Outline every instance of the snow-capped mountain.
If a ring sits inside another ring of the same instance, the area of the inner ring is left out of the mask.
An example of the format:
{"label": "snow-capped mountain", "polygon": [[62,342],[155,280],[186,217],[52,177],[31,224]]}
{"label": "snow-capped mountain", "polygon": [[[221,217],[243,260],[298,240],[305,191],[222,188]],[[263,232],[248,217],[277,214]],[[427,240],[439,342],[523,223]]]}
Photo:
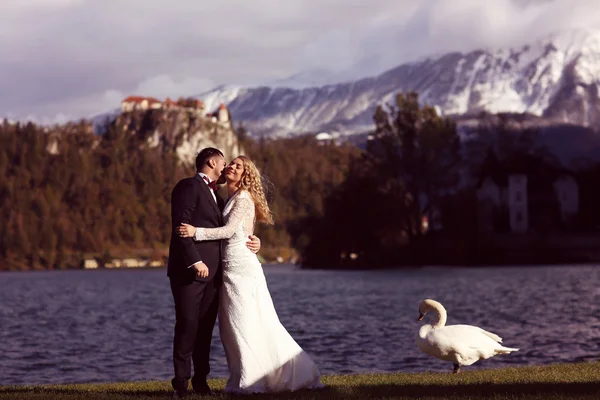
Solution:
{"label": "snow-capped mountain", "polygon": [[306,85],[306,77],[300,75],[286,84],[281,81],[270,86],[252,87],[223,86],[197,96],[204,101],[208,109],[216,109],[221,102],[227,105],[236,121],[242,121],[248,130],[257,135],[285,135],[309,132],[336,131],[347,134],[361,133],[372,129],[372,115],[376,104],[391,102],[399,91],[416,90],[423,102],[437,106],[446,114],[465,114],[479,111],[529,113],[551,121],[587,126],[600,126],[600,30],[576,30],[553,35],[519,47],[472,51],[468,53],[451,53],[401,65],[376,76],[344,83],[321,85],[317,77],[311,76]]}
{"label": "snow-capped mountain", "polygon": [[322,86],[328,84],[340,83],[346,81],[350,81],[353,79],[344,79],[333,72],[325,69],[316,69],[297,73],[285,79],[277,80],[267,83],[267,86],[272,87],[281,87],[299,89]]}
{"label": "snow-capped mountain", "polygon": [[362,72],[360,66],[340,71],[334,71],[322,68],[313,69],[297,73],[287,78],[269,82],[264,85],[272,88],[281,87],[286,88],[301,89],[351,82],[357,80],[357,77],[364,77],[369,75]]}

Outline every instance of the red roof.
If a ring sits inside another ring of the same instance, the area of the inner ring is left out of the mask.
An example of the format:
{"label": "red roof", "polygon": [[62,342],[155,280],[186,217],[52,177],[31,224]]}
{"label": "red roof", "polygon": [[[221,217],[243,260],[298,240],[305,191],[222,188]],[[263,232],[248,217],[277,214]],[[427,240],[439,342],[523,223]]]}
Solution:
{"label": "red roof", "polygon": [[162,103],[160,101],[155,98],[151,97],[133,96],[129,96],[123,100],[123,102],[127,102],[140,103],[145,100],[147,100],[149,104],[160,103]]}
{"label": "red roof", "polygon": [[226,105],[222,103],[221,104],[219,107],[219,109],[227,109]]}
{"label": "red roof", "polygon": [[122,101],[125,102],[131,102],[138,103],[142,102],[145,98],[140,96],[129,96]]}

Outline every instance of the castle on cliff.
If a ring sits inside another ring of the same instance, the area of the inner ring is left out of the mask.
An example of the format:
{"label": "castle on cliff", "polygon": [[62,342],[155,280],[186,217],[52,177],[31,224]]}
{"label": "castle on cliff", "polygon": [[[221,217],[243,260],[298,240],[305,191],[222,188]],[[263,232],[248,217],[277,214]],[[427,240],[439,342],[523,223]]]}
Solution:
{"label": "castle on cliff", "polygon": [[143,111],[156,109],[169,110],[185,110],[193,112],[205,118],[211,119],[215,123],[219,123],[225,126],[229,126],[231,120],[230,113],[225,104],[221,104],[216,112],[205,113],[205,106],[202,100],[190,98],[180,98],[176,101],[171,100],[168,96],[164,102],[152,97],[130,96],[121,101],[121,112],[125,113],[138,110]]}

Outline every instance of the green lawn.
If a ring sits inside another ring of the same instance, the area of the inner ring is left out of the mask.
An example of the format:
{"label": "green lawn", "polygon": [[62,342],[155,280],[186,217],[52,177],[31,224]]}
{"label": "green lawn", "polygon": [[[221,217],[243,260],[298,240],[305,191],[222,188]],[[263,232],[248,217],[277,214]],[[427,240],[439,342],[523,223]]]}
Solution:
{"label": "green lawn", "polygon": [[[316,391],[304,391],[274,395],[260,395],[237,397],[244,399],[390,399],[433,399],[437,400],[450,399],[533,399],[540,400],[577,399],[596,400],[600,399],[600,362],[588,363],[566,364],[544,366],[520,367],[471,371],[465,371],[457,375],[446,373],[405,373],[327,376],[322,379],[327,388]],[[103,384],[52,385],[32,386],[0,386],[0,399],[64,399],[68,400],[89,399],[145,399],[168,398],[172,392],[168,382],[153,381]],[[223,388],[225,381],[220,379],[208,382],[217,393]],[[219,393],[213,399],[237,398]],[[196,395],[189,398],[201,398]]]}

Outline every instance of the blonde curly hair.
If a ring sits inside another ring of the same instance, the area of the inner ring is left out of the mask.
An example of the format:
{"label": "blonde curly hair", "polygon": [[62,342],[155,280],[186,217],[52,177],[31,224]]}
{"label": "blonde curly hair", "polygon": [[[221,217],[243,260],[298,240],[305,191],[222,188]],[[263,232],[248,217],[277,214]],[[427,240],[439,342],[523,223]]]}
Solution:
{"label": "blonde curly hair", "polygon": [[244,168],[239,184],[239,189],[247,190],[250,194],[255,204],[256,220],[264,223],[270,225],[274,224],[273,216],[267,202],[263,186],[260,172],[250,158],[241,154],[240,156],[236,157],[242,161]]}

